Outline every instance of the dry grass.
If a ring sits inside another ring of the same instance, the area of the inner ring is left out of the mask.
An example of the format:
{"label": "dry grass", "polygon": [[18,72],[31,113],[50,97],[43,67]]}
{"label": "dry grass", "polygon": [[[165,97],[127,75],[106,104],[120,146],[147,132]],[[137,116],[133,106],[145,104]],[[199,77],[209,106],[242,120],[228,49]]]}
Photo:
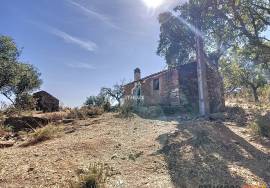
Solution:
{"label": "dry grass", "polygon": [[41,142],[52,139],[58,136],[59,136],[60,132],[63,129],[59,126],[55,126],[50,124],[51,125],[44,126],[46,127],[36,129],[34,132],[29,135],[29,139],[25,143],[21,144],[21,147],[26,147],[30,146],[35,145]]}
{"label": "dry grass", "polygon": [[102,163],[93,163],[95,164],[91,164],[88,168],[84,169],[80,169],[76,171],[78,178],[76,182],[70,182],[70,188],[100,188],[105,187],[104,185],[106,181],[109,174],[110,168]]}

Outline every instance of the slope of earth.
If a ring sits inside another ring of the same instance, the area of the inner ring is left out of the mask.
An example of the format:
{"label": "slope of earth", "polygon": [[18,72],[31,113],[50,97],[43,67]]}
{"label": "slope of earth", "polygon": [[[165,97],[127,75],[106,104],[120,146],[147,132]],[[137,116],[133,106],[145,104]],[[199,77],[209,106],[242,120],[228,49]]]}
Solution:
{"label": "slope of earth", "polygon": [[78,121],[70,125],[75,130],[54,139],[27,148],[13,147],[0,150],[0,187],[68,187],[70,181],[76,180],[76,170],[84,168],[96,162],[103,162],[112,168],[114,172],[108,179],[105,187],[197,187],[201,185],[231,185],[258,184],[270,182],[270,148],[252,140],[246,130],[231,123],[205,121],[201,119],[186,121],[182,121],[177,117],[167,120],[152,120],[136,117],[129,119],[118,119],[115,114],[108,113],[96,118]]}

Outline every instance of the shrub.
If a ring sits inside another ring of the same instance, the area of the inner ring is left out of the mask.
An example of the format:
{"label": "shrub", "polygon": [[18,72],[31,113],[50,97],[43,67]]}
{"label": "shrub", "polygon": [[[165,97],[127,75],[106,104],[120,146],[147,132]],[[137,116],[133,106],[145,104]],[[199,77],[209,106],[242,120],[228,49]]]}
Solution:
{"label": "shrub", "polygon": [[38,144],[39,143],[44,141],[49,140],[59,135],[60,129],[61,128],[51,125],[47,125],[49,126],[44,126],[46,127],[36,129],[34,132],[29,135],[30,136],[29,140],[25,143],[20,146],[22,147],[26,147]]}
{"label": "shrub", "polygon": [[125,100],[124,104],[119,108],[119,113],[120,117],[124,118],[128,118],[133,116],[133,108],[134,110],[133,101],[131,100]]}
{"label": "shrub", "polygon": [[104,110],[102,108],[98,107],[89,107],[85,106],[80,108],[75,108],[72,110],[70,112],[67,116],[67,118],[72,119],[85,119],[89,117],[92,117],[103,114],[104,112]]}
{"label": "shrub", "polygon": [[36,99],[32,98],[34,97],[28,94],[23,94],[19,96],[15,99],[15,106],[17,109],[24,110],[31,110],[35,109],[36,105]]}
{"label": "shrub", "polygon": [[106,181],[109,174],[109,167],[104,165],[101,163],[93,163],[95,164],[91,164],[87,169],[77,171],[78,181],[76,182],[71,182],[70,184],[70,188],[99,188],[104,187],[104,185]]}
{"label": "shrub", "polygon": [[102,109],[106,112],[109,112],[111,110],[111,106],[110,102],[105,102],[102,107],[104,108]]}
{"label": "shrub", "polygon": [[268,137],[270,138],[270,113],[269,113],[264,116],[258,116],[255,121],[256,122],[251,123],[250,126],[251,133],[255,135],[263,136]]}

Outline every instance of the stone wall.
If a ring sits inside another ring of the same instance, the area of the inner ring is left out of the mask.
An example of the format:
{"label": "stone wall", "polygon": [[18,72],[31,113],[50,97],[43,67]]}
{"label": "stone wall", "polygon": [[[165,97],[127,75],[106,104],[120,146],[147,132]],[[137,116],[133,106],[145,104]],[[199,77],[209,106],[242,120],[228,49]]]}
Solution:
{"label": "stone wall", "polygon": [[225,106],[224,91],[224,87],[223,80],[219,72],[214,66],[212,67],[207,66],[207,80],[208,92],[209,102],[210,112],[213,113],[219,112],[224,110]]}
{"label": "stone wall", "polygon": [[198,109],[199,102],[198,104],[199,99],[198,90],[197,68],[197,64],[195,63],[190,63],[180,67],[178,70],[179,74],[180,92],[180,96],[181,106],[183,106],[189,110],[194,112],[198,112],[199,108]]}
{"label": "stone wall", "polygon": [[[141,83],[141,95],[144,96],[144,104],[148,106],[153,106],[157,105],[166,106],[174,106],[185,107],[188,111],[198,112],[199,110],[198,78],[197,77],[197,63],[190,63],[178,67],[178,68],[166,70],[156,74],[151,75],[145,78],[135,82],[125,85],[124,90],[125,96],[132,96],[136,84]],[[222,111],[224,109],[224,105],[223,82],[221,77],[217,71],[208,67],[207,70],[207,78],[210,108],[211,113]],[[159,79],[159,90],[153,90],[153,82],[155,79]]]}

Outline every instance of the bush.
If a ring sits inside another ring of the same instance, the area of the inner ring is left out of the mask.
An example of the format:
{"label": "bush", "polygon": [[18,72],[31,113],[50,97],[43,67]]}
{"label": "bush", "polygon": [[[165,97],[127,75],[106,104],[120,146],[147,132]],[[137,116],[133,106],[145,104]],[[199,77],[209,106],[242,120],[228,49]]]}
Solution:
{"label": "bush", "polygon": [[52,125],[48,125],[48,126],[42,128],[36,129],[33,133],[29,135],[30,137],[30,139],[25,143],[20,146],[22,147],[26,147],[38,144],[39,143],[44,141],[49,140],[55,137],[59,134],[60,128]]}
{"label": "bush", "polygon": [[32,98],[34,97],[28,94],[23,94],[19,96],[18,96],[15,101],[15,106],[17,109],[24,110],[34,110],[36,107],[36,99]]}
{"label": "bush", "polygon": [[251,123],[250,127],[251,131],[252,134],[260,136],[264,136],[270,138],[270,113],[269,113],[264,116],[258,116],[255,121],[256,122]]}
{"label": "bush", "polygon": [[131,100],[125,100],[124,104],[119,108],[119,113],[120,117],[125,118],[129,118],[133,116],[133,109],[134,111],[133,101]]}
{"label": "bush", "polygon": [[99,188],[104,187],[104,185],[106,181],[109,174],[109,167],[104,165],[101,163],[95,163],[91,165],[86,169],[82,170],[78,170],[77,173],[78,178],[78,182],[71,182],[70,184],[70,188]]}
{"label": "bush", "polygon": [[105,102],[102,106],[104,111],[107,112],[109,112],[111,109],[111,104],[109,102]]}
{"label": "bush", "polygon": [[104,110],[102,108],[98,107],[89,107],[85,106],[80,108],[75,108],[72,110],[70,112],[67,116],[67,118],[72,119],[85,119],[89,117],[92,117],[103,114],[104,112]]}

